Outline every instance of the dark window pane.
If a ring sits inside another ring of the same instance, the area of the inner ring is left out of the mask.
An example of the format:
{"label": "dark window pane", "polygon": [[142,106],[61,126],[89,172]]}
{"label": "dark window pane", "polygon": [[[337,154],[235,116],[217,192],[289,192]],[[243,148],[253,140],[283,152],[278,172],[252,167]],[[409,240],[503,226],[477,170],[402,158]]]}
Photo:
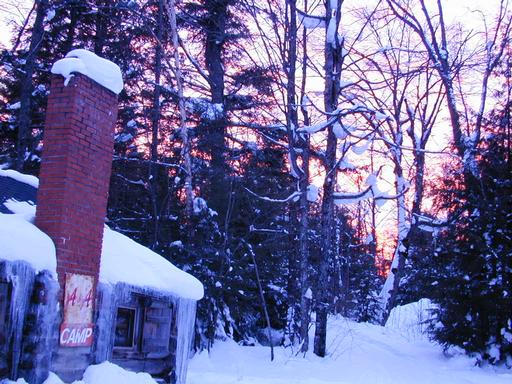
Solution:
{"label": "dark window pane", "polygon": [[116,322],[115,337],[114,346],[119,347],[133,347],[134,343],[135,312],[136,313],[135,309],[125,308],[118,308]]}

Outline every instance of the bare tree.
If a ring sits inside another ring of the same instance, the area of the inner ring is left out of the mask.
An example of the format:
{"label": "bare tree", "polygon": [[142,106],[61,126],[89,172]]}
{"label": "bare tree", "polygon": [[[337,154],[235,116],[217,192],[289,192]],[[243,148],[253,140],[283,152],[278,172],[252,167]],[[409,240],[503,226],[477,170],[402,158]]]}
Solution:
{"label": "bare tree", "polygon": [[[308,135],[299,135],[302,161],[302,166],[303,174],[299,184],[299,188],[302,193],[300,200],[300,207],[299,212],[300,220],[299,243],[300,267],[300,330],[301,352],[306,353],[309,348],[309,334],[311,295],[308,293],[311,292],[309,279],[310,259],[309,223],[310,207],[310,202],[307,194],[310,187],[310,141]],[[308,54],[308,37],[307,30],[304,26],[302,36],[302,65],[300,99],[304,125],[310,125],[310,118],[306,101],[307,72],[309,59]],[[308,13],[308,1],[304,0],[304,11]]]}
{"label": "bare tree", "polygon": [[[367,103],[382,113],[380,121],[370,121],[375,125],[377,137],[385,149],[384,154],[391,162],[395,179],[397,237],[396,245],[390,270],[381,293],[382,307],[382,322],[385,323],[391,309],[395,306],[401,278],[412,239],[418,228],[424,191],[426,147],[439,113],[444,94],[441,81],[436,75],[435,70],[428,65],[429,61],[421,42],[413,32],[403,28],[402,24],[384,10],[375,14],[371,21],[367,38],[373,49],[369,52],[359,52],[360,59],[353,66],[356,76],[362,79],[360,90],[366,94]],[[410,199],[406,196],[412,184],[414,191]],[[365,11],[361,17],[370,17]]]}
{"label": "bare tree", "polygon": [[[486,29],[484,34],[485,44],[482,51],[478,52],[469,48],[471,40],[475,37],[476,33],[472,31],[466,31],[461,34],[456,35],[445,20],[442,0],[436,0],[436,5],[434,10],[429,9],[425,0],[409,1],[397,0],[386,0],[393,14],[415,33],[422,42],[427,53],[431,64],[441,79],[446,97],[446,104],[450,117],[452,131],[453,143],[463,164],[465,176],[467,184],[478,184],[476,180],[479,173],[475,157],[477,148],[481,140],[482,121],[489,95],[489,79],[501,59],[510,36],[510,31],[512,24],[512,15],[510,14],[507,0],[502,0],[493,27]],[[463,93],[459,92],[457,85],[463,82],[462,77],[468,68],[472,69],[472,77],[480,72],[480,101],[473,118],[470,117],[471,113]]]}

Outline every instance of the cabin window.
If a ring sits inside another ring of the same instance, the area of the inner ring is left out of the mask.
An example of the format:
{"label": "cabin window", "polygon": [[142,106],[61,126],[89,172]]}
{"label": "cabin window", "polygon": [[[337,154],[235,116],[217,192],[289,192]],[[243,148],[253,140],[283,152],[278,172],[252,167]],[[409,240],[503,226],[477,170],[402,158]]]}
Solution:
{"label": "cabin window", "polygon": [[166,355],[170,352],[169,347],[173,312],[170,304],[162,301],[154,300],[145,296],[136,296],[126,307],[118,307],[116,321],[114,346],[118,353],[123,354],[123,350],[131,355],[136,354],[152,355],[156,357]]}
{"label": "cabin window", "polygon": [[136,309],[130,308],[126,308],[120,307],[117,312],[115,334],[114,347],[126,347],[130,348],[134,346],[134,333],[136,318]]}

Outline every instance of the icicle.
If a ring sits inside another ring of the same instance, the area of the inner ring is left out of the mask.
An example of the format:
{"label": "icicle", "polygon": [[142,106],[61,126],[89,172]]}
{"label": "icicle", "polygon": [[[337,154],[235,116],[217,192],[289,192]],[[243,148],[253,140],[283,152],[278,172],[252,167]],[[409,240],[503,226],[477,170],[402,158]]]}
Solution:
{"label": "icicle", "polygon": [[176,323],[177,331],[177,342],[175,371],[176,375],[176,384],[185,384],[189,357],[194,330],[196,311],[196,301],[188,299],[179,299],[177,303]]}
{"label": "icicle", "polygon": [[[36,336],[32,332],[32,327],[26,327],[25,320],[29,311],[34,315],[37,305],[32,305],[30,300],[33,292],[34,283],[36,276],[34,270],[28,263],[21,261],[12,262],[6,261],[2,261],[0,268],[0,277],[11,284],[11,290],[10,299],[8,303],[9,313],[5,331],[10,343],[8,347],[8,354],[10,371],[9,376],[17,378],[22,360],[22,344],[24,335],[24,331],[30,330],[32,336]],[[47,317],[51,319],[53,313],[49,313]],[[38,316],[36,320],[41,320]]]}

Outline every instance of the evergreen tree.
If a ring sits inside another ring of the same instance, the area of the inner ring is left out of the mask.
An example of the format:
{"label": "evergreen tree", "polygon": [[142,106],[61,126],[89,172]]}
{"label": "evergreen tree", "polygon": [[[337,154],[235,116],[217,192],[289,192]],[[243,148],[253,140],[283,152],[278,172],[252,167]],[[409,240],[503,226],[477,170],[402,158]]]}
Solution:
{"label": "evergreen tree", "polygon": [[363,244],[356,231],[350,223],[355,221],[351,219],[349,211],[344,207],[336,207],[336,216],[337,250],[329,272],[331,300],[334,304],[331,310],[332,313],[340,314],[356,321],[373,322],[377,321],[379,309],[379,293],[382,283],[382,278],[378,275],[374,255],[371,251],[371,244]]}
{"label": "evergreen tree", "polygon": [[487,123],[487,134],[479,151],[478,163],[481,171],[479,186],[469,186],[464,183],[460,172],[453,170],[449,173],[441,193],[442,207],[449,210],[449,224],[442,232],[434,256],[437,269],[440,273],[434,298],[439,307],[436,311],[438,322],[434,326],[435,337],[445,346],[456,345],[477,356],[480,361],[484,360],[494,363],[506,363],[510,365],[512,361],[512,241],[512,211],[512,178],[510,152],[510,100],[499,112],[495,112]]}
{"label": "evergreen tree", "polygon": [[403,279],[401,281],[400,290],[397,296],[398,305],[402,305],[418,301],[424,298],[432,299],[437,283],[438,271],[433,255],[437,240],[436,234],[437,228],[429,226],[428,222],[422,226],[418,226],[410,233],[409,240],[409,248],[407,256],[405,260]]}
{"label": "evergreen tree", "polygon": [[[225,193],[229,207],[226,220],[219,225],[217,213],[209,207],[204,199],[197,196],[194,200],[194,213],[192,217],[192,236],[187,234],[187,226],[181,224],[180,232],[173,235],[180,239],[188,239],[183,245],[168,249],[170,259],[200,279],[205,287],[205,298],[198,303],[197,348],[210,348],[216,339],[229,337],[241,342],[250,343],[264,333],[262,329],[267,327],[263,307],[267,307],[272,328],[284,329],[286,313],[287,262],[289,258],[289,216],[286,205],[272,203],[255,197],[247,192],[246,188],[262,195],[267,194],[277,186],[285,190],[290,183],[283,171],[285,155],[280,149],[258,149],[250,145],[239,150],[238,155],[245,160],[237,175],[231,178]],[[265,303],[261,303],[255,270],[258,266]]]}
{"label": "evergreen tree", "polygon": [[[151,2],[138,4],[134,2],[127,3],[123,1],[107,2],[103,1],[50,0],[37,2],[38,18],[32,27],[29,22],[23,29],[15,29],[13,34],[16,38],[13,49],[2,51],[0,64],[3,75],[0,79],[0,92],[6,103],[0,106],[2,117],[0,124],[0,157],[4,163],[13,166],[18,162],[18,168],[37,174],[39,166],[40,144],[43,136],[46,101],[51,73],[50,69],[54,62],[64,57],[71,49],[82,48],[90,50],[118,64],[121,68],[125,82],[125,89],[120,95],[119,132],[116,136],[116,147],[126,151],[136,134],[136,117],[144,117],[144,111],[139,96],[142,83],[149,82],[145,76],[145,58],[149,55],[139,47],[147,47],[147,43],[152,34],[152,24],[147,22],[151,17]],[[26,67],[30,64],[30,76],[28,80]]]}

